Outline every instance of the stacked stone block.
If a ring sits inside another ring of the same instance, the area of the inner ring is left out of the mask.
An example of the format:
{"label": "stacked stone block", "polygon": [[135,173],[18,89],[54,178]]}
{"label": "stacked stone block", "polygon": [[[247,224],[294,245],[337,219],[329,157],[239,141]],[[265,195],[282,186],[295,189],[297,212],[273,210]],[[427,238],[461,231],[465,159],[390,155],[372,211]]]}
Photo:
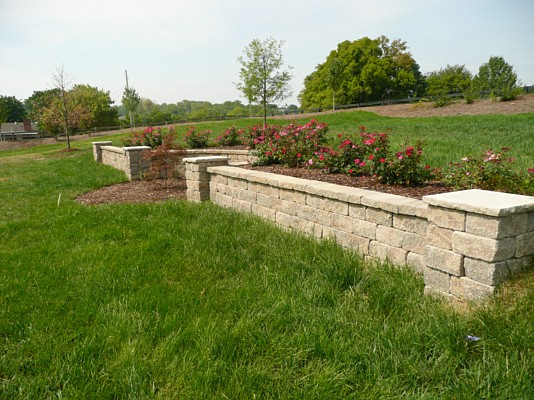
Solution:
{"label": "stacked stone block", "polygon": [[210,177],[207,170],[210,167],[228,164],[228,157],[207,157],[185,158],[183,160],[185,167],[185,175],[187,187],[187,199],[190,201],[199,202],[209,200],[210,196]]}
{"label": "stacked stone block", "polygon": [[478,298],[494,293],[497,286],[514,275],[533,265],[534,249],[534,228],[531,223],[534,218],[534,197],[479,190],[470,190],[424,197],[424,201],[429,204],[428,213],[428,228],[427,243],[425,247],[425,260],[426,264],[424,272],[426,287],[426,291],[466,298]]}

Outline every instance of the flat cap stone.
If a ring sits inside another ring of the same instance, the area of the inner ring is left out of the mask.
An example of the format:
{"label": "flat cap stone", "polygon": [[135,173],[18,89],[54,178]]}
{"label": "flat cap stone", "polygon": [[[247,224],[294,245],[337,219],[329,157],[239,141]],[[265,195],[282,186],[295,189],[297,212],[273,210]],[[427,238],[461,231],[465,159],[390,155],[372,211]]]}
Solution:
{"label": "flat cap stone", "polygon": [[423,201],[430,205],[459,210],[480,214],[494,216],[505,216],[517,213],[529,212],[534,210],[534,197],[475,189],[469,190],[424,196]]}

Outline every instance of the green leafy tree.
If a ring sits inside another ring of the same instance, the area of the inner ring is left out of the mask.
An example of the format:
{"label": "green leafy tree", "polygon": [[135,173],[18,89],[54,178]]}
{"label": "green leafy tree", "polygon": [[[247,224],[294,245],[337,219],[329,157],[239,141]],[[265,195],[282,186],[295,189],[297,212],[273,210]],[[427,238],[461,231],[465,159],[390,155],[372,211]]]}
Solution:
{"label": "green leafy tree", "polygon": [[262,42],[256,38],[245,48],[244,53],[245,57],[239,57],[238,60],[241,65],[240,76],[240,80],[236,85],[237,89],[240,91],[250,104],[256,103],[261,104],[263,111],[263,122],[266,127],[267,108],[269,104],[275,102],[285,99],[292,93],[289,84],[292,77],[289,66],[287,70],[283,70],[283,57],[281,49],[284,42],[269,38]]}
{"label": "green leafy tree", "polygon": [[446,67],[428,74],[426,78],[427,84],[427,95],[432,98],[436,106],[442,106],[448,104],[450,100],[449,94],[456,93],[463,93],[465,98],[467,99],[471,91],[472,75],[465,67],[464,65],[456,65],[452,66],[448,65]]}
{"label": "green leafy tree", "polygon": [[82,104],[85,109],[89,114],[88,118],[83,120],[76,128],[81,129],[88,129],[94,127],[103,127],[115,125],[118,123],[118,114],[117,109],[113,107],[113,101],[111,98],[109,93],[94,87],[87,85],[75,85],[70,95],[77,103]]}
{"label": "green leafy tree", "polygon": [[[390,41],[387,37],[382,36],[376,39],[366,37],[353,41],[346,41],[339,43],[336,50],[331,51],[325,62],[317,66],[315,71],[306,77],[304,81],[304,88],[299,97],[303,108],[320,108],[329,106],[333,103],[332,88],[333,82],[335,86],[336,102],[342,104],[351,104],[370,101],[382,100],[386,98],[403,98],[414,92],[421,92],[425,85],[424,76],[420,73],[418,65],[408,51],[406,42],[399,40]],[[334,70],[336,79],[332,80]]]}
{"label": "green leafy tree", "polygon": [[26,110],[23,103],[17,99],[13,96],[0,96],[0,123],[7,122],[21,122],[25,119],[27,115]]}
{"label": "green leafy tree", "polygon": [[130,122],[130,127],[135,127],[134,120],[134,116],[136,112],[141,101],[141,98],[135,89],[126,86],[123,93],[122,100],[122,104],[127,111],[129,116]]}
{"label": "green leafy tree", "polygon": [[515,99],[521,91],[518,80],[517,75],[514,71],[512,66],[505,61],[503,57],[493,56],[495,57],[490,57],[489,61],[481,66],[478,73],[474,79],[474,86],[478,91],[486,90],[490,90],[490,96],[497,98],[504,101]]}
{"label": "green leafy tree", "polygon": [[343,67],[341,63],[338,58],[333,58],[329,66],[328,73],[330,74],[328,75],[329,81],[329,85],[332,91],[332,109],[335,109],[335,100],[336,92],[339,88],[341,79],[341,75],[343,71]]}

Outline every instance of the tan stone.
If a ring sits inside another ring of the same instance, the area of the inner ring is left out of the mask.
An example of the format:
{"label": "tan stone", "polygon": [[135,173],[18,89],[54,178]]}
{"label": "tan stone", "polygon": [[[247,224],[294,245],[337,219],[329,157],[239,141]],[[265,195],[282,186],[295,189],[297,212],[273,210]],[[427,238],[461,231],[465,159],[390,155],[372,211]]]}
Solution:
{"label": "tan stone", "polygon": [[454,252],[470,257],[489,262],[496,262],[506,260],[513,257],[515,250],[515,238],[492,239],[484,238],[466,233],[462,232],[454,232],[452,236],[452,244]]}
{"label": "tan stone", "polygon": [[428,206],[428,222],[436,225],[443,228],[451,229],[457,231],[465,231],[465,217],[466,213],[462,211],[440,208],[441,207]]}
{"label": "tan stone", "polygon": [[376,229],[376,239],[378,242],[386,244],[394,247],[401,248],[403,240],[403,232],[396,229],[382,226],[378,225]]}
{"label": "tan stone", "polygon": [[490,263],[483,261],[466,257],[464,260],[464,264],[465,276],[478,282],[493,286],[495,286],[510,278],[510,272],[508,268],[508,264],[506,261],[495,263]]}
{"label": "tan stone", "polygon": [[464,276],[464,269],[463,264],[464,258],[462,255],[443,249],[428,245],[425,245],[425,261],[427,266],[433,269],[442,271],[449,274],[457,276]]}
{"label": "tan stone", "polygon": [[450,291],[453,295],[458,297],[467,299],[480,300],[484,299],[494,294],[495,290],[495,286],[487,285],[473,280],[466,277],[451,277],[450,287]]}
{"label": "tan stone", "polygon": [[426,286],[443,293],[449,293],[450,289],[450,281],[451,277],[448,273],[441,271],[436,270],[432,268],[425,267],[423,273],[424,277],[424,281]]}
{"label": "tan stone", "polygon": [[534,255],[534,232],[530,232],[525,234],[517,236],[516,241],[516,248],[515,257],[518,258],[531,255]]}
{"label": "tan stone", "polygon": [[439,227],[433,224],[428,224],[426,239],[429,245],[449,250],[452,250],[452,235],[454,231],[452,230]]}
{"label": "tan stone", "polygon": [[508,237],[516,236],[527,232],[527,225],[528,217],[527,213],[516,214],[500,217],[496,217],[478,214],[468,213],[466,219],[466,232],[477,236],[481,236],[486,238],[497,239]]}
{"label": "tan stone", "polygon": [[403,230],[409,232],[415,233],[421,236],[426,236],[428,223],[427,220],[413,216],[402,215],[400,214],[395,214],[393,218],[393,227],[397,229]]}
{"label": "tan stone", "polygon": [[393,213],[379,209],[368,207],[366,210],[365,219],[366,221],[384,226],[391,227],[393,219]]}

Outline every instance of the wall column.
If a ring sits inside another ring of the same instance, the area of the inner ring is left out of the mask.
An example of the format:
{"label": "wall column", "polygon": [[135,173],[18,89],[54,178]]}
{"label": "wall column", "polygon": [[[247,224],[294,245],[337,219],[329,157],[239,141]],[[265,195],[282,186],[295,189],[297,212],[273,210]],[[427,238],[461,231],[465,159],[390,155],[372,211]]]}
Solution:
{"label": "wall column", "polygon": [[423,201],[428,204],[428,227],[424,258],[425,262],[424,278],[426,292],[471,299],[482,298],[494,293],[497,285],[534,264],[534,197],[480,190],[467,190],[423,197]]}
{"label": "wall column", "polygon": [[224,166],[228,165],[228,157],[224,156],[214,156],[212,157],[206,157],[184,158],[183,161],[185,165],[185,175],[187,187],[187,200],[189,201],[198,202],[205,201],[210,199],[210,189],[209,185],[210,177],[206,168],[216,166]]}
{"label": "wall column", "polygon": [[110,146],[112,145],[112,141],[101,141],[99,142],[92,142],[93,148],[93,152],[94,160],[97,162],[102,163],[102,152],[101,147],[104,146]]}

